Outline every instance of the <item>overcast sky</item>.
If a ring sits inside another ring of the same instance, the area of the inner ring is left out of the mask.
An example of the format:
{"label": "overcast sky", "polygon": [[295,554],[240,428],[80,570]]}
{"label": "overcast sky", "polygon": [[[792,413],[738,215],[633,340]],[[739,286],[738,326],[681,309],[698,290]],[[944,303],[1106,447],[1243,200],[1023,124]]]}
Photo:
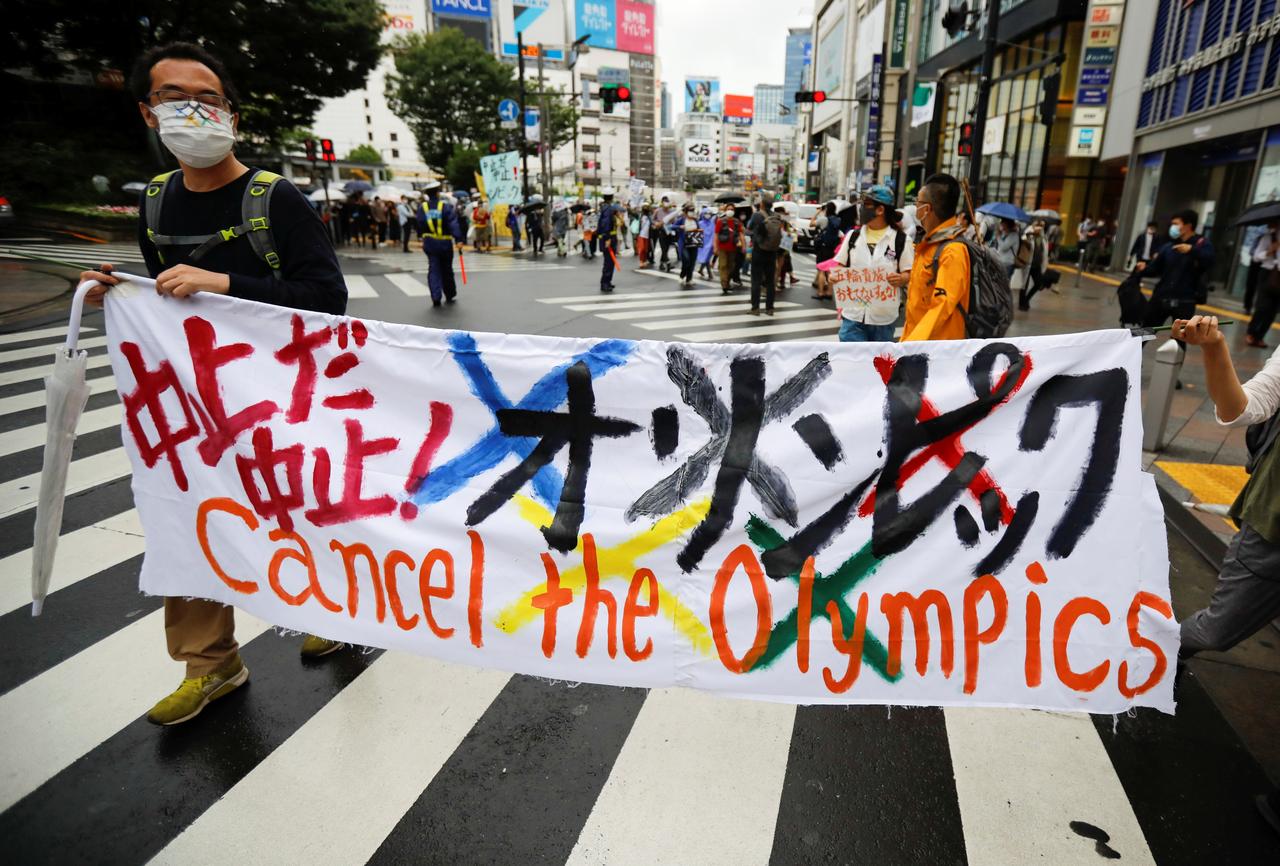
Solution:
{"label": "overcast sky", "polygon": [[783,84],[787,28],[811,25],[814,0],[657,0],[657,52],[661,62],[661,76],[669,85],[675,105],[672,116],[683,110],[683,83],[687,75],[719,76],[722,93],[752,95],[756,84]]}

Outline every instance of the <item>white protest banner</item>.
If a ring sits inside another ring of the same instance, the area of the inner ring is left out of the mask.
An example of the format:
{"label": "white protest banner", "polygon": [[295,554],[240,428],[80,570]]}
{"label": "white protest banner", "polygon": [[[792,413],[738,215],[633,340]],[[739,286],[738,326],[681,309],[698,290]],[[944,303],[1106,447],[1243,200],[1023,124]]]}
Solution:
{"label": "white protest banner", "polygon": [[450,332],[294,311],[209,294],[179,301],[127,283],[107,294],[108,349],[122,396],[135,499],[147,535],[143,592],[217,599],[284,627],[357,643],[554,678],[632,686],[684,686],[787,702],[1018,706],[1110,713],[1141,705],[1170,711],[1178,631],[1169,606],[1167,549],[1155,484],[1140,464],[1139,341],[1125,331],[925,344],[685,344]]}
{"label": "white protest banner", "polygon": [[480,167],[485,189],[491,205],[502,204],[519,204],[522,200],[520,169],[520,156],[518,150],[480,157]]}

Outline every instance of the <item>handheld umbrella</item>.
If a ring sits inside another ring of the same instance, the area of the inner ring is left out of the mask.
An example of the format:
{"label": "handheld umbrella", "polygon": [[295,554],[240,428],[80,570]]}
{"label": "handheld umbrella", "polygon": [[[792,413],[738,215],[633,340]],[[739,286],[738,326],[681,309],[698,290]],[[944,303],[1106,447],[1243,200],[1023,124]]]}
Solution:
{"label": "handheld umbrella", "polygon": [[[89,395],[86,379],[87,351],[77,349],[85,294],[99,282],[90,280],[78,285],[73,300],[66,343],[56,353],[52,371],[45,377],[46,395],[46,439],[34,528],[32,568],[32,616],[39,616],[47,595],[61,528],[69,465],[72,455],[76,427]],[[121,273],[112,273],[122,280],[153,286],[154,281]]]}

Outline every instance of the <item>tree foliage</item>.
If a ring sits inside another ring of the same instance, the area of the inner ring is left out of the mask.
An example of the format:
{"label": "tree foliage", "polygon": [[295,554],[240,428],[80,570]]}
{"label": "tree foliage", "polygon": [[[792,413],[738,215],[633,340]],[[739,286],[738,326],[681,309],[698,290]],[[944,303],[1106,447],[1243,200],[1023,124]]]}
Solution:
{"label": "tree foliage", "polygon": [[414,134],[419,153],[429,166],[444,167],[457,148],[475,148],[497,137],[499,122],[496,109],[500,99],[516,97],[518,91],[513,69],[494,58],[478,43],[453,27],[443,27],[430,34],[410,34],[397,40],[391,47],[396,71],[387,78],[386,93],[391,110],[406,123]]}
{"label": "tree foliage", "polygon": [[346,161],[365,163],[377,165],[382,165],[384,162],[382,155],[376,148],[368,144],[360,144],[351,149],[345,157]]}
{"label": "tree foliage", "polygon": [[479,149],[458,146],[445,165],[445,175],[455,189],[468,189],[475,186],[475,176],[480,170],[480,160],[483,154]]}
{"label": "tree foliage", "polygon": [[174,2],[170,0],[121,0],[111,3],[86,3],[75,0],[7,0],[5,17],[10,35],[0,62],[5,69],[31,68],[38,75],[53,77],[77,69],[93,73],[114,68],[127,75],[136,59],[150,47],[179,40],[199,43],[224,62],[243,99],[240,122],[241,134],[263,143],[278,143],[286,131],[309,125],[325,98],[340,96],[363,85],[382,53],[383,12],[379,0],[224,0],[220,2]]}

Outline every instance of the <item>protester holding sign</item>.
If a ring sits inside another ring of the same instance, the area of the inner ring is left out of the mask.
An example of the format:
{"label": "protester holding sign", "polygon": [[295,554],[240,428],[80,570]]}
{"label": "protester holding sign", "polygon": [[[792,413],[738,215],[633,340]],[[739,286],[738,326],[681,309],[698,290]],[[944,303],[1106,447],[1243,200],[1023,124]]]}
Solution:
{"label": "protester holding sign", "polygon": [[862,228],[846,234],[833,258],[838,265],[827,272],[827,281],[842,319],[838,338],[843,342],[891,342],[894,338],[894,325],[898,317],[902,290],[907,284],[913,261],[912,245],[900,225],[901,214],[893,209],[894,195],[885,185],[875,185],[864,193],[860,207],[859,220]]}
{"label": "protester holding sign", "polygon": [[[177,157],[181,170],[156,177],[144,195],[138,240],[159,294],[183,299],[199,293],[228,295],[283,307],[335,314],[345,313],[347,293],[327,230],[296,188],[283,178],[242,165],[232,152],[238,118],[236,90],[219,61],[196,44],[174,43],[149,50],[137,63],[131,81],[147,126],[159,130],[162,143]],[[232,607],[182,594],[165,598],[165,635],[171,658],[186,664],[185,678],[177,690],[156,704],[146,718],[166,726],[192,719],[211,701],[226,695],[247,681],[249,672],[239,656]],[[212,388],[193,387],[205,401],[206,424],[254,423],[263,404],[256,403],[227,419],[216,380]],[[185,329],[194,351],[203,351],[210,374],[239,348],[215,344],[213,330],[205,322]],[[102,282],[86,298],[100,304],[109,287],[118,283],[106,263],[99,270],[81,273],[81,279]],[[340,642],[309,636],[302,645],[303,656],[322,656],[344,647]],[[233,443],[224,430],[205,439],[205,460],[221,457]],[[255,231],[243,213],[246,203],[263,199],[268,229]],[[235,226],[229,239],[222,230]]]}

